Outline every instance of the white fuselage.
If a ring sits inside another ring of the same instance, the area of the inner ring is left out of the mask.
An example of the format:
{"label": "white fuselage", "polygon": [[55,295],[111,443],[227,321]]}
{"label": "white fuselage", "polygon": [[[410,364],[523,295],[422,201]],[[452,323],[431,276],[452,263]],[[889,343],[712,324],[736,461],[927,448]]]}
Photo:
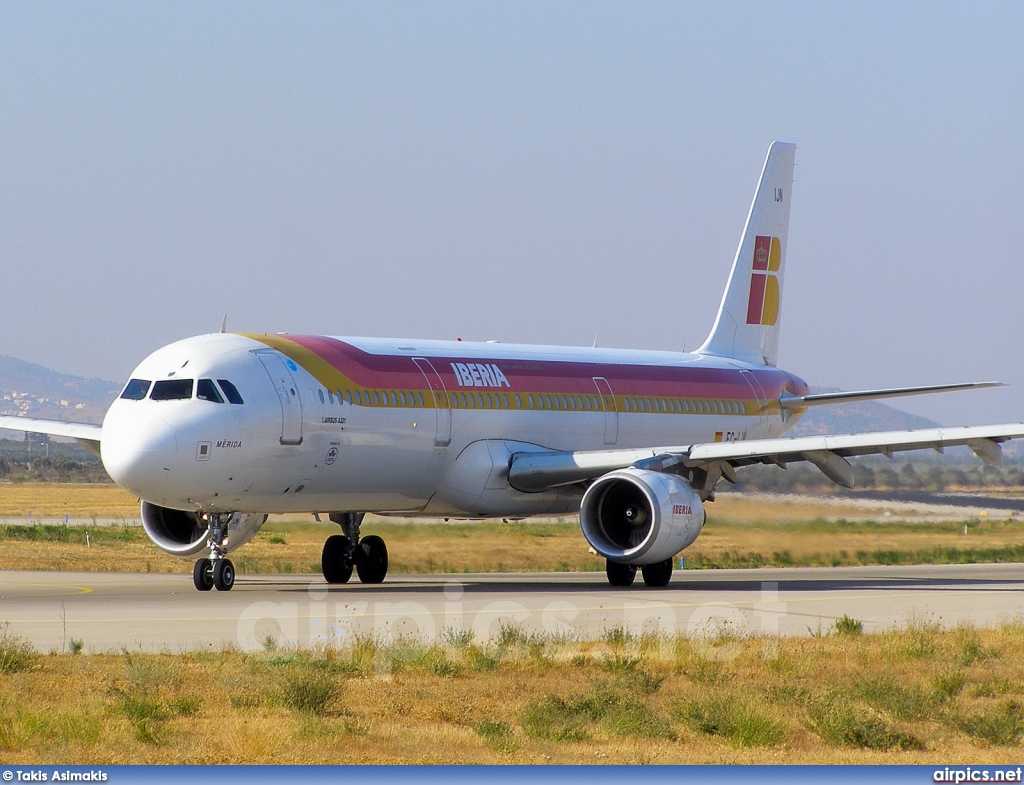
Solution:
{"label": "white fuselage", "polygon": [[[142,499],[169,508],[198,511],[264,513],[349,511],[480,517],[558,513],[578,509],[581,486],[534,494],[517,492],[506,483],[509,455],[534,450],[581,451],[763,438],[781,435],[795,420],[777,407],[780,394],[806,394],[804,381],[774,368],[695,354],[479,343],[276,335],[211,334],[176,342],[153,353],[136,368],[125,392],[109,409],[102,427],[102,460],[113,480]],[[230,403],[229,385],[243,402]]]}

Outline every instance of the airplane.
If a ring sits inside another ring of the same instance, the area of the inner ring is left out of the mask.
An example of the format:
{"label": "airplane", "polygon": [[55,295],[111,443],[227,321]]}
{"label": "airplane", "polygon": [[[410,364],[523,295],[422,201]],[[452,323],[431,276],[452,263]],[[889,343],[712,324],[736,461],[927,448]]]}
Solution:
{"label": "airplane", "polygon": [[384,539],[359,531],[365,514],[476,519],[578,513],[585,541],[606,561],[607,580],[615,587],[631,586],[639,568],[646,586],[668,586],[677,556],[698,538],[719,481],[735,482],[738,467],[808,461],[838,485],[853,487],[852,456],[967,445],[985,463],[1000,464],[1002,442],[1024,436],[1022,424],[784,438],[785,432],[812,406],[996,386],[993,381],[812,395],[806,381],[776,367],[796,145],[777,141],[770,146],[713,327],[706,341],[691,353],[447,341],[224,332],[188,338],[158,349],[139,364],[99,426],[0,415],[0,427],[73,438],[100,456],[110,478],[141,500],[141,521],[150,539],[166,553],[195,560],[192,579],[197,590],[231,590],[236,574],[228,554],[251,540],[272,513],[325,514],[341,528],[323,544],[322,575],[329,584],[346,584],[355,570],[362,583],[381,583],[389,570]]}

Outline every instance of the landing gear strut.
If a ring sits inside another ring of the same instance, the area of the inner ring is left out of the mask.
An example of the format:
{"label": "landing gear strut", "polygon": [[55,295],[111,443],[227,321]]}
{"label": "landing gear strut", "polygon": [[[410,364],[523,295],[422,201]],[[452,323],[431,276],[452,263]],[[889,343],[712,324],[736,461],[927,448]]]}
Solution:
{"label": "landing gear strut", "polygon": [[232,514],[212,513],[203,513],[202,520],[208,523],[210,536],[207,544],[211,553],[211,558],[201,558],[195,563],[193,571],[193,581],[196,589],[200,591],[208,591],[215,587],[220,591],[231,591],[235,581],[235,570],[231,561],[226,558],[228,537],[227,528]]}
{"label": "landing gear strut", "polygon": [[342,526],[343,535],[331,535],[325,542],[322,553],[321,566],[325,580],[332,584],[348,583],[354,568],[361,582],[375,585],[384,581],[388,567],[388,555],[386,545],[381,537],[373,535],[360,539],[360,528],[364,513],[330,513],[330,520]]}

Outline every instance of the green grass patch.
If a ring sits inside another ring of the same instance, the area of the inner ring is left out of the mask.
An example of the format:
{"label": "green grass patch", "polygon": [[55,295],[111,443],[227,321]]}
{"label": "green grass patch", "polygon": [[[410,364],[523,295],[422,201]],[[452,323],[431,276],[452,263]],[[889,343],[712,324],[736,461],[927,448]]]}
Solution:
{"label": "green grass patch", "polygon": [[845,614],[836,620],[834,626],[835,632],[840,635],[860,635],[863,631],[863,626],[862,622]]}
{"label": "green grass patch", "polygon": [[285,679],[281,687],[281,701],[288,708],[301,713],[324,717],[341,690],[330,673],[320,670],[303,670],[289,675]]}
{"label": "green grass patch", "polygon": [[670,723],[659,715],[636,694],[620,685],[597,683],[586,693],[564,697],[550,694],[528,705],[521,718],[521,725],[527,735],[537,738],[560,742],[589,740],[597,728],[613,736],[655,739],[675,738]]}
{"label": "green grass patch", "polygon": [[928,719],[932,714],[935,707],[936,696],[913,684],[909,684],[886,675],[881,675],[854,684],[854,693],[874,709],[885,713],[897,720],[912,721]]}
{"label": "green grass patch", "polygon": [[472,726],[474,730],[492,749],[507,754],[515,751],[520,747],[515,741],[514,734],[511,727],[505,723],[488,720],[484,720]]}
{"label": "green grass patch", "polygon": [[915,736],[902,730],[877,714],[848,702],[847,697],[841,694],[833,694],[815,701],[807,708],[810,726],[828,745],[880,750],[917,750],[925,748],[923,742]]}
{"label": "green grass patch", "polygon": [[999,746],[1012,746],[1018,744],[1024,731],[1024,708],[1019,702],[1010,700],[977,712],[964,712],[960,711],[951,713],[948,721],[951,726],[972,737]]}
{"label": "green grass patch", "polygon": [[29,642],[10,632],[6,623],[0,626],[0,674],[7,673],[15,673],[28,670],[36,664],[37,657],[36,653]]}
{"label": "green grass patch", "polygon": [[773,747],[782,743],[790,736],[786,724],[735,695],[714,695],[690,699],[678,704],[673,711],[673,716],[685,724],[696,733],[720,738],[737,747]]}

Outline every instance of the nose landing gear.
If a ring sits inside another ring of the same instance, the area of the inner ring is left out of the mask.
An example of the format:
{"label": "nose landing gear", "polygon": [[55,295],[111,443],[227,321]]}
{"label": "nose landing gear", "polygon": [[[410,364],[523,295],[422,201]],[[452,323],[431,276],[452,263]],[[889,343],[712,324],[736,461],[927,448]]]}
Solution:
{"label": "nose landing gear", "polygon": [[193,580],[195,588],[200,591],[208,591],[215,587],[220,591],[231,591],[235,581],[235,570],[231,561],[226,558],[227,550],[227,528],[232,514],[211,513],[213,514],[203,514],[202,519],[208,522],[210,534],[208,542],[211,558],[202,558],[197,561],[193,570]]}
{"label": "nose landing gear", "polygon": [[348,583],[354,568],[361,582],[371,584],[383,583],[388,567],[388,555],[386,545],[381,537],[373,535],[360,539],[360,528],[364,513],[330,513],[330,520],[342,526],[343,534],[329,537],[323,547],[321,565],[325,580],[332,584]]}

